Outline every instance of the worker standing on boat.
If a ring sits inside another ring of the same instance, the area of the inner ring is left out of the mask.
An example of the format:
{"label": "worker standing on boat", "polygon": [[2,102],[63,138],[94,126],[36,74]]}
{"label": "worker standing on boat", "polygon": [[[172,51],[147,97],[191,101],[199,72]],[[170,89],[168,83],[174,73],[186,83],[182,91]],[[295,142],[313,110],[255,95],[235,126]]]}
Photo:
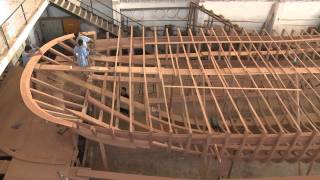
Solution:
{"label": "worker standing on boat", "polygon": [[82,39],[79,39],[77,42],[77,44],[74,48],[74,55],[77,62],[80,67],[87,67],[89,65],[88,60],[89,50],[85,47]]}
{"label": "worker standing on boat", "polygon": [[76,33],[75,34],[76,41],[77,43],[79,39],[82,39],[83,43],[83,46],[86,48],[88,48],[87,43],[92,42],[92,39],[86,36],[80,34],[80,32]]}

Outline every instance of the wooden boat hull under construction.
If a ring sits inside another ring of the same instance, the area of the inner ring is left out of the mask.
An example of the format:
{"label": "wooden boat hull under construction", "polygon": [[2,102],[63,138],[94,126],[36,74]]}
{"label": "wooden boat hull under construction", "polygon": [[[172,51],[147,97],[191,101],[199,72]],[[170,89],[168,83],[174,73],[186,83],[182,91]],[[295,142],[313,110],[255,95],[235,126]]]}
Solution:
{"label": "wooden boat hull under construction", "polygon": [[[130,148],[162,148],[174,151],[215,157],[220,161],[224,159],[236,159],[280,162],[285,161],[293,162],[297,161],[312,162],[319,160],[320,144],[319,128],[320,104],[319,88],[320,60],[319,50],[320,36],[317,32],[288,33],[283,31],[281,35],[274,33],[270,35],[266,32],[259,34],[255,32],[226,32],[222,29],[200,30],[196,33],[189,31],[184,37],[179,29],[175,35],[169,35],[167,30],[163,36],[158,36],[156,32],[148,34],[143,30],[141,37],[134,37],[132,29],[130,36],[111,39],[96,39],[94,33],[89,33],[94,39],[90,60],[91,66],[87,68],[80,68],[74,63],[73,56],[74,35],[70,34],[54,39],[40,48],[44,55],[35,55],[26,66],[21,79],[21,92],[24,102],[31,111],[45,120],[71,128],[75,132],[94,141],[101,143]],[[127,89],[127,95],[122,94],[123,88]]]}

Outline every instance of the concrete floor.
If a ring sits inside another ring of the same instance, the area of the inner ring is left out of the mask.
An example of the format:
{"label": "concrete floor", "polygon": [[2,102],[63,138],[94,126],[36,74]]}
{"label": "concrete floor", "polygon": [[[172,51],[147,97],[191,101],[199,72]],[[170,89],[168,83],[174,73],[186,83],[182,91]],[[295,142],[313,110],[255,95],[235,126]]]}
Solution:
{"label": "concrete floor", "polygon": [[9,156],[13,157],[5,174],[5,180],[23,180],[28,179],[37,180],[50,179],[54,180],[59,179],[57,172],[66,173],[66,169],[72,160],[74,153],[74,149],[71,132],[69,131],[62,135],[58,134],[59,128],[57,125],[46,122],[35,115],[25,106],[20,94],[20,79],[23,68],[21,67],[14,67],[9,69],[9,71],[0,83],[0,152],[2,151]]}

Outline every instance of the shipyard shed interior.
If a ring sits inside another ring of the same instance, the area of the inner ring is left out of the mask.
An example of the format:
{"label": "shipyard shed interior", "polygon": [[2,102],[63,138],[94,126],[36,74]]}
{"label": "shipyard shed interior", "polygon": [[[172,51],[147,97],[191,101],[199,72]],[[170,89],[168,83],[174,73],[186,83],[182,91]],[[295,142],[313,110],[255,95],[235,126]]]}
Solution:
{"label": "shipyard shed interior", "polygon": [[[268,179],[272,180],[301,179],[320,179],[319,169],[320,151],[320,88],[320,62],[320,1],[249,1],[200,0],[196,1],[174,0],[104,0],[8,0],[0,2],[0,95],[0,179],[160,179]],[[87,53],[83,58],[79,53]]]}

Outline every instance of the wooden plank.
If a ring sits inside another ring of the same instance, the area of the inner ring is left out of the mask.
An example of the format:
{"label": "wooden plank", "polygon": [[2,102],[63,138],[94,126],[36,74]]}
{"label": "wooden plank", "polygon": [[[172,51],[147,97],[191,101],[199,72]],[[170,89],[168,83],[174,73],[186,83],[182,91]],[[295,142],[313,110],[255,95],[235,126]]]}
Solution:
{"label": "wooden plank", "polygon": [[[50,71],[57,71],[80,72],[107,72],[114,73],[112,72],[123,73],[129,73],[129,68],[124,66],[119,67],[115,70],[114,68],[96,67],[94,66],[86,68],[76,67],[78,66],[62,65],[52,65],[40,64],[35,66],[35,70]],[[230,75],[232,73],[238,76],[241,75],[247,75],[247,73],[254,75],[260,75],[260,70],[257,68],[247,68],[245,72],[242,68],[234,68],[230,70],[227,68],[221,68],[219,69],[205,69],[206,73],[211,76],[218,75],[218,70],[221,75]],[[291,69],[293,68],[277,68],[273,68],[273,73],[280,75],[288,74],[287,75],[298,73],[305,74],[312,73],[319,74],[320,70],[316,67],[300,68]],[[157,69],[161,71],[163,75],[174,75],[175,72],[174,69],[161,67],[160,68],[154,67],[146,67],[145,70],[146,74],[158,74]],[[131,72],[134,73],[143,74],[143,67],[131,67]],[[180,71],[179,73],[184,76],[190,74],[188,69],[178,69],[175,71]],[[200,69],[192,69],[191,71],[193,75],[199,76],[203,74]],[[264,68],[260,68],[262,72],[267,73],[265,74],[270,74],[269,69],[265,67]]]}
{"label": "wooden plank", "polygon": [[178,178],[161,177],[157,176],[148,176],[131,174],[119,173],[104,171],[99,171],[93,170],[86,168],[77,168],[76,172],[76,176],[81,177],[95,178],[108,179],[120,180],[124,179],[139,180],[182,180]]}

